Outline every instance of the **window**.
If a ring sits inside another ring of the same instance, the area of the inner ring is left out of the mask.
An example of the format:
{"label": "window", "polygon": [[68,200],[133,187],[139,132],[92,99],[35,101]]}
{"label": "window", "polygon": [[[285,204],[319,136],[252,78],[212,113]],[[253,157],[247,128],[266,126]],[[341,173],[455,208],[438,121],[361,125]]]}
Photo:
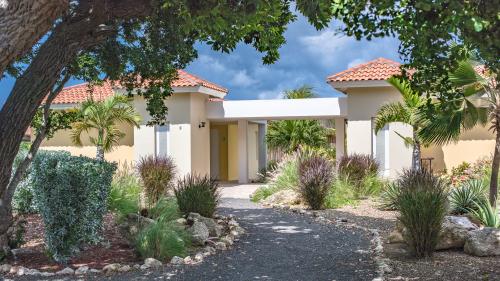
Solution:
{"label": "window", "polygon": [[165,125],[157,125],[155,128],[155,155],[158,156],[168,156],[169,154],[169,125],[167,124]]}

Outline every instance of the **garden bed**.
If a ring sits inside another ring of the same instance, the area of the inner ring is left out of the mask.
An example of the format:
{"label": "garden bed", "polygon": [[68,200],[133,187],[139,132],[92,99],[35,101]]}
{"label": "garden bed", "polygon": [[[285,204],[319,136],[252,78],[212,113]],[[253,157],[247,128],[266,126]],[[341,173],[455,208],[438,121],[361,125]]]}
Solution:
{"label": "garden bed", "polygon": [[[476,257],[468,255],[460,250],[454,250],[436,251],[432,259],[416,259],[410,255],[400,244],[392,244],[384,243],[384,254],[388,261],[390,268],[390,272],[385,273],[386,280],[496,280],[500,280],[500,257]],[[343,221],[347,226],[351,223],[360,226],[373,229],[378,229],[381,235],[386,239],[391,231],[395,228],[397,212],[391,211],[382,211],[377,208],[377,203],[371,200],[362,200],[355,206],[347,206],[337,209],[323,210],[318,212],[322,216],[331,221]]]}
{"label": "garden bed", "polygon": [[[101,269],[105,266],[112,263],[131,264],[142,261],[137,256],[134,249],[126,239],[122,237],[115,222],[114,214],[108,213],[104,218],[104,227],[103,240],[100,244],[87,247],[70,260],[68,266],[75,268],[82,266],[89,266],[90,268]],[[23,245],[18,249],[15,250],[15,257],[11,257],[5,262],[15,266],[23,266],[28,268],[51,272],[60,270],[66,267],[55,262],[46,254],[43,240],[44,228],[42,218],[36,214],[24,216],[27,222]]]}

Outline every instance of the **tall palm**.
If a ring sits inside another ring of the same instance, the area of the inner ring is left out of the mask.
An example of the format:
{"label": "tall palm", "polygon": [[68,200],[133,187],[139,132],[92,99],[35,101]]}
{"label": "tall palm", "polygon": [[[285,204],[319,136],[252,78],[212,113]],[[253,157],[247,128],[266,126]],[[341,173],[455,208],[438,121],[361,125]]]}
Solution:
{"label": "tall palm", "polygon": [[461,132],[465,130],[471,129],[478,124],[486,125],[488,122],[492,124],[490,128],[495,134],[496,140],[491,168],[490,189],[489,199],[491,206],[495,206],[497,198],[498,188],[498,176],[500,164],[500,91],[496,73],[492,73],[470,60],[460,61],[456,70],[449,74],[449,79],[459,90],[459,95],[455,99],[446,102],[444,111],[436,111],[435,119],[431,123],[429,127],[422,131],[422,136],[431,141],[441,144],[458,139]]}
{"label": "tall palm", "polygon": [[91,99],[83,103],[80,108],[80,112],[82,116],[82,120],[73,125],[73,131],[71,136],[73,143],[78,146],[82,146],[82,142],[81,137],[83,132],[87,133],[96,132],[96,136],[89,135],[89,139],[92,144],[96,146],[97,151],[96,158],[100,160],[104,160],[104,153],[111,151],[125,135],[125,133],[121,132],[117,127],[119,123],[123,123],[138,127],[141,119],[135,108],[131,105],[126,96],[119,95],[115,95],[103,101],[97,102]]}
{"label": "tall palm", "polygon": [[413,146],[412,159],[412,169],[421,169],[421,146],[422,142],[419,137],[418,133],[422,126],[422,120],[419,116],[420,108],[425,104],[426,100],[417,93],[412,90],[409,82],[405,79],[395,77],[391,77],[386,81],[398,90],[404,100],[400,102],[394,102],[383,105],[378,111],[375,118],[375,132],[377,133],[388,124],[394,122],[400,122],[409,125],[413,128],[413,135],[411,139],[398,134],[399,136],[403,138],[406,144]]}
{"label": "tall palm", "polygon": [[[280,149],[286,152],[291,152],[297,150],[301,145],[305,145],[313,147],[321,147],[327,145],[327,130],[316,120],[283,120],[281,121],[273,121],[269,123],[266,135],[266,142],[271,149]],[[305,85],[299,88],[285,91],[283,95],[285,99],[295,99],[312,98],[316,97],[312,87]]]}

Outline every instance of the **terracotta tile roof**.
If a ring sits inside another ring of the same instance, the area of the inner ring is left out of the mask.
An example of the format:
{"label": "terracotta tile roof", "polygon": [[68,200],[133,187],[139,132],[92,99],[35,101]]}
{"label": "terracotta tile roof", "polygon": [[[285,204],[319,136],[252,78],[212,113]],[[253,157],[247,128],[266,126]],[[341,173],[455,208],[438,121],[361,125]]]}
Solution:
{"label": "terracotta tile roof", "polygon": [[384,58],[379,58],[356,66],[335,74],[333,74],[327,77],[327,82],[334,82],[357,81],[382,80],[387,79],[394,75],[400,74],[400,63]]}
{"label": "terracotta tile roof", "polygon": [[[54,100],[52,104],[71,104],[80,103],[86,100],[90,97],[97,101],[103,100],[113,95],[114,95],[113,85],[110,81],[106,81],[101,85],[96,85],[90,88],[87,83],[66,87],[61,92]],[[201,86],[221,92],[228,93],[227,89],[182,70],[178,70],[178,78],[172,82],[172,87],[192,87]]]}

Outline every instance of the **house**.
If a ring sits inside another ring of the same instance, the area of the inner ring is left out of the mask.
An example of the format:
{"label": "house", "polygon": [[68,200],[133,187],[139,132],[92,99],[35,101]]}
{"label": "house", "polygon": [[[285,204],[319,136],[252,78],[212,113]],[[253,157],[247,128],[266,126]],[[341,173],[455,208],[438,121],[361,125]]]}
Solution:
{"label": "house", "polygon": [[[411,166],[411,149],[407,148],[398,134],[412,136],[411,127],[397,123],[390,124],[376,135],[373,129],[373,119],[379,107],[383,104],[401,99],[399,93],[384,80],[399,72],[399,64],[386,59],[378,59],[330,76],[326,80],[332,87],[344,93],[343,97],[288,100],[223,100],[229,90],[182,70],[178,70],[178,78],[172,82],[173,94],[165,101],[168,108],[167,123],[163,126],[146,126],[150,119],[144,98],[136,95],[131,100],[143,119],[139,129],[123,125],[119,128],[127,134],[119,143],[115,150],[105,155],[106,160],[124,162],[135,161],[146,155],[170,155],[174,160],[180,175],[189,173],[208,174],[224,181],[248,182],[257,177],[257,172],[266,166],[266,148],[264,140],[267,121],[272,120],[300,119],[335,120],[337,159],[346,153],[361,153],[370,154],[377,158],[382,168],[381,173],[387,177],[395,177],[402,168]],[[492,151],[494,140],[484,127],[465,133],[459,143],[424,149],[423,156],[435,158],[432,164],[435,170],[453,167],[463,161],[471,161]],[[53,102],[52,109],[74,108],[91,96],[96,100],[103,100],[115,94],[124,94],[125,90],[110,83],[105,83],[90,90],[87,84],[66,87]],[[70,130],[57,132],[53,138],[42,143],[42,149],[66,150],[75,155],[95,156],[95,149],[88,141],[81,147],[74,146],[70,139]]]}

